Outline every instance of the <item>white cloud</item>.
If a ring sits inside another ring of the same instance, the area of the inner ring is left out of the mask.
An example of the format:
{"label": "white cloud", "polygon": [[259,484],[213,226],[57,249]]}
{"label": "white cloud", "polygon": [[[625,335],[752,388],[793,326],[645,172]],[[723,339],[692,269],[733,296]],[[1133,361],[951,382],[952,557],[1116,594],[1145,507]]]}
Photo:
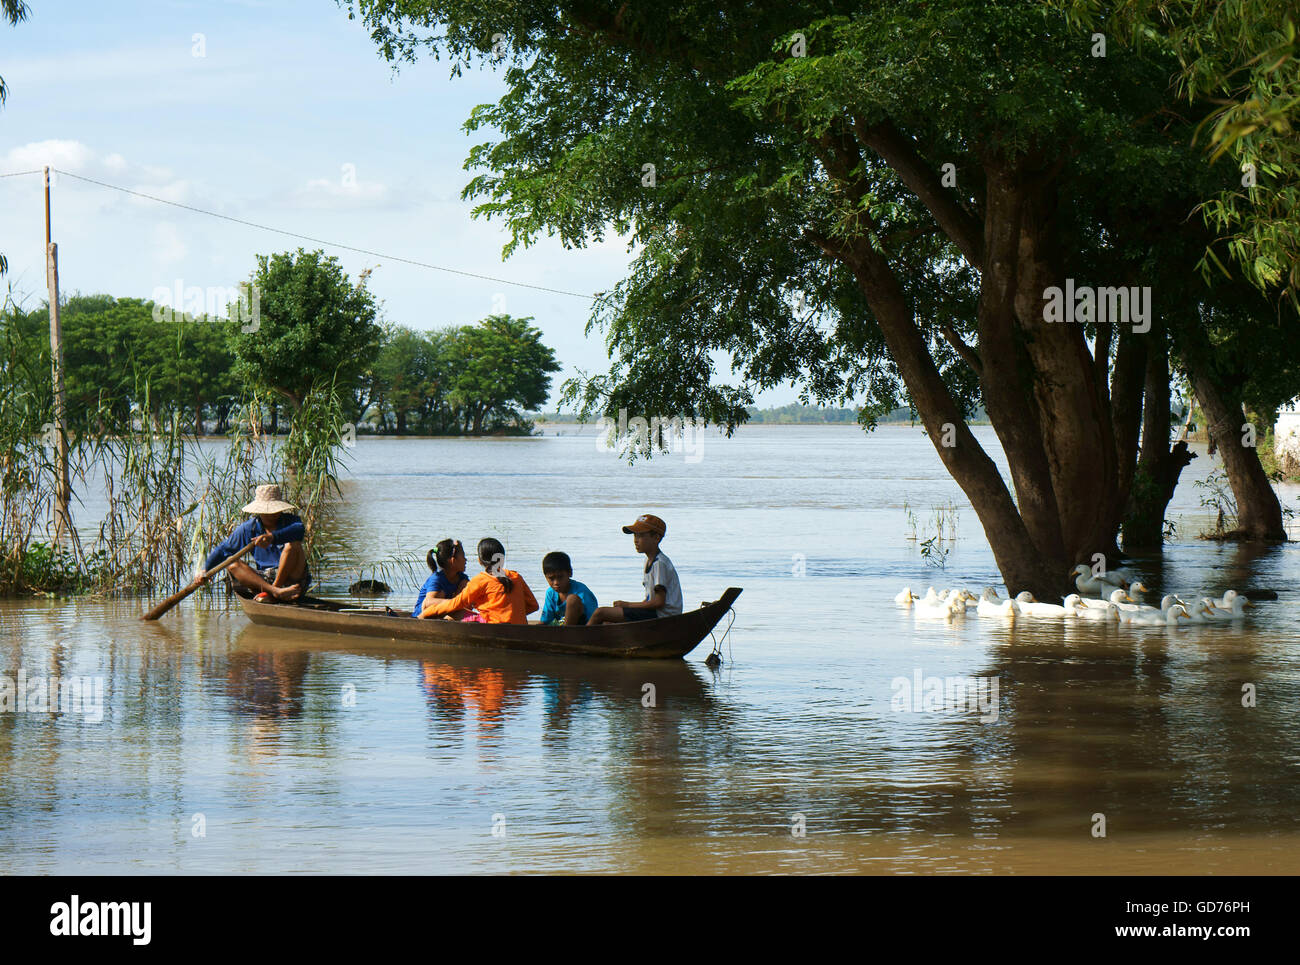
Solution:
{"label": "white cloud", "polygon": [[344,209],[374,207],[388,207],[392,202],[392,194],[387,185],[376,181],[364,181],[357,178],[354,171],[350,173],[345,170],[336,179],[322,178],[310,179],[295,193],[292,202],[297,206],[320,209]]}
{"label": "white cloud", "polygon": [[[175,177],[167,168],[129,163],[119,152],[101,154],[86,144],[77,140],[51,139],[13,147],[0,157],[0,173],[38,169],[48,165],[56,170],[52,172],[52,183],[58,185],[58,171],[104,181],[172,201],[180,202],[190,200],[190,182]],[[144,199],[134,199],[141,203],[150,204]]]}
{"label": "white cloud", "polygon": [[47,165],[79,173],[89,166],[93,159],[93,153],[89,147],[77,141],[52,139],[14,147],[5,153],[0,161],[0,172],[21,171],[41,168]]}

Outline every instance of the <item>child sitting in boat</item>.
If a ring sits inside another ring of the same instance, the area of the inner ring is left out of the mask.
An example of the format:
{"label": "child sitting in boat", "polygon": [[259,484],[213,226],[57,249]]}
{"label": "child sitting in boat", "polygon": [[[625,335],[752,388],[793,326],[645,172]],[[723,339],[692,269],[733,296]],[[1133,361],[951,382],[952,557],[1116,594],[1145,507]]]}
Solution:
{"label": "child sitting in boat", "polygon": [[657,516],[646,514],[638,517],[632,525],[623,527],[623,533],[633,535],[635,550],[647,556],[643,574],[644,600],[634,603],[616,600],[612,606],[598,608],[588,621],[590,625],[619,622],[644,620],[677,615],[683,611],[681,588],[676,570],[669,558],[659,550],[659,545],[666,532],[666,524]]}
{"label": "child sitting in boat", "polygon": [[461,541],[448,538],[441,541],[427,554],[427,561],[431,574],[422,585],[411,615],[419,618],[426,598],[449,599],[457,595],[470,579],[465,573],[466,559]]}
{"label": "child sitting in boat", "polygon": [[450,615],[471,607],[479,611],[463,618],[463,622],[527,624],[526,615],[538,610],[538,603],[520,573],[504,568],[504,546],[493,537],[480,540],[477,550],[479,561],[485,570],[471,579],[457,595],[450,599],[426,598],[420,616],[425,619]]}
{"label": "child sitting in boat", "polygon": [[562,552],[552,552],[543,557],[542,567],[548,586],[540,614],[540,623],[548,625],[585,625],[598,608],[596,597],[583,583],[572,579],[572,564],[569,556]]}

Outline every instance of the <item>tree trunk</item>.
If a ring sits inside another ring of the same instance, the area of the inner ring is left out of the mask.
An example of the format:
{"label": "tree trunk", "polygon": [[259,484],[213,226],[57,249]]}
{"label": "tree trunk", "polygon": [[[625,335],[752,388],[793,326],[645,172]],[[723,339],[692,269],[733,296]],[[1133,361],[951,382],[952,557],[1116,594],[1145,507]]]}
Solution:
{"label": "tree trunk", "polygon": [[399,408],[395,408],[396,432],[399,435],[405,435],[407,430],[407,414],[406,410]]}
{"label": "tree trunk", "polygon": [[[978,514],[1004,580],[1013,593],[1027,589],[1042,600],[1057,598],[1064,587],[1065,570],[1044,557],[1030,536],[995,464],[975,439],[941,377],[928,346],[915,324],[897,280],[881,255],[864,242],[844,254],[877,320],[928,434],[947,470],[962,488]],[[950,438],[954,445],[943,445]]]}
{"label": "tree trunk", "polygon": [[[1130,332],[1121,335],[1111,376],[1110,391],[1116,452],[1119,492],[1128,500],[1137,466],[1137,457],[1144,412],[1143,401],[1147,394],[1146,380],[1150,339]],[[1105,376],[1105,367],[1099,357],[1096,364],[1099,379]]]}
{"label": "tree trunk", "polygon": [[271,413],[270,434],[274,435],[278,434],[278,403],[272,403],[270,407]]}
{"label": "tree trunk", "polygon": [[[1039,453],[1029,454],[1033,460],[1046,459],[1056,508],[1056,526],[1068,569],[1075,563],[1090,562],[1094,553],[1116,555],[1115,537],[1122,515],[1115,441],[1106,381],[1093,375],[1098,361],[1090,352],[1081,323],[1048,323],[1044,317],[1044,296],[1050,287],[1063,285],[1065,275],[1058,236],[1055,169],[1031,157],[1023,163],[986,162],[990,214],[995,191],[1003,196],[1004,216],[1014,218],[1019,234],[1014,286],[1014,316],[1033,374],[1032,387],[1040,413]],[[1016,215],[1006,210],[1015,204],[1020,208]],[[1051,519],[1036,525],[1051,528]],[[1104,355],[1099,364],[1109,364]]]}
{"label": "tree trunk", "polygon": [[1061,516],[1047,455],[1043,448],[1044,429],[1038,396],[1033,387],[1033,367],[1017,327],[1015,306],[1020,243],[1021,197],[1010,179],[993,170],[990,174],[984,232],[984,256],[978,312],[981,389],[987,411],[1007,458],[1021,519],[1037,551],[1036,565],[1060,577],[1055,581],[1063,587],[1069,560],[1061,529]]}
{"label": "tree trunk", "polygon": [[[1091,355],[1082,324],[1046,322],[1042,314],[1047,288],[1063,285],[1055,179],[1060,163],[1049,159],[1010,161],[990,150],[982,158],[985,180],[982,226],[940,185],[928,161],[889,122],[873,125],[855,118],[854,134],[864,145],[880,154],[931,212],[939,226],[980,275],[977,348],[967,346],[949,330],[942,334],[979,377],[984,404],[1006,455],[1016,498],[1014,502],[996,466],[975,440],[937,368],[931,350],[885,254],[867,240],[868,229],[840,241],[809,231],[807,236],[853,271],[901,376],[943,463],[974,505],[1007,586],[1013,594],[1026,589],[1042,600],[1058,599],[1070,589],[1070,567],[1099,553],[1118,554],[1115,538],[1123,512],[1119,466],[1133,463],[1137,429],[1117,436],[1106,378],[1109,338],[1099,339],[1097,356]],[[860,210],[867,188],[855,172],[861,162],[853,139],[832,129],[816,142],[828,174],[845,186],[846,200]],[[1130,364],[1121,382],[1130,394],[1137,393],[1143,366]]]}
{"label": "tree trunk", "polygon": [[1240,400],[1234,393],[1221,387],[1200,363],[1197,353],[1183,353],[1187,374],[1207,420],[1207,429],[1217,443],[1237,506],[1239,527],[1229,535],[1240,539],[1263,540],[1287,540],[1279,501],[1261,464],[1255,446],[1244,444],[1246,418]]}
{"label": "tree trunk", "polygon": [[1170,389],[1167,348],[1160,333],[1153,329],[1149,335],[1160,339],[1159,348],[1149,352],[1146,364],[1141,452],[1129,490],[1126,514],[1122,527],[1125,550],[1157,549],[1163,544],[1165,511],[1172,497],[1183,468],[1195,458],[1184,441],[1180,441],[1170,448]]}
{"label": "tree trunk", "polygon": [[195,413],[194,432],[196,437],[204,435],[203,414],[203,405],[201,395],[196,395],[195,402]]}

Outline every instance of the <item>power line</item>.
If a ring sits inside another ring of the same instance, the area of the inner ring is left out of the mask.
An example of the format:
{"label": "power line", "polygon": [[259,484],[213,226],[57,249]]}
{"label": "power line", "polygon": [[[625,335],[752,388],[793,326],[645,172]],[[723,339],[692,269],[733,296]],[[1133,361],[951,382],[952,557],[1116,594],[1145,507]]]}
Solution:
{"label": "power line", "polygon": [[[555,294],[592,300],[596,300],[597,296],[514,281],[501,278],[422,262],[311,236],[218,213],[151,195],[55,168],[49,169],[59,174],[102,187],[207,216],[321,245],[432,270],[508,285]],[[37,170],[0,174],[0,178],[43,173]]]}

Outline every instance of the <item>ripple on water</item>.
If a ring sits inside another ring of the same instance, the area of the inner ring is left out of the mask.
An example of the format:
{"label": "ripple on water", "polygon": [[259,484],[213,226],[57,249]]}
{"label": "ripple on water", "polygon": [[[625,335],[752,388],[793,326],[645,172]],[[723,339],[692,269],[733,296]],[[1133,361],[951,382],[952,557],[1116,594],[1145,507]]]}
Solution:
{"label": "ripple on water", "polygon": [[[0,871],[275,872],[903,872],[1297,871],[1300,668],[1295,620],[1300,568],[1292,545],[1261,552],[1188,540],[1133,565],[1153,592],[1219,593],[1230,585],[1273,585],[1281,599],[1258,607],[1245,624],[1164,631],[1055,622],[921,621],[889,602],[903,585],[983,587],[1000,581],[973,515],[919,433],[793,428],[706,440],[704,459],[625,467],[581,437],[509,442],[362,442],[339,524],[344,546],[360,559],[423,551],[441,536],[503,538],[510,563],[538,590],[541,555],[562,548],[602,601],[638,591],[641,567],[620,527],[643,510],[663,515],[688,602],[714,597],[729,584],[745,586],[720,672],[691,661],[661,666],[467,652],[255,629],[238,611],[192,599],[154,626],[138,622],[140,603],[8,601],[0,605],[0,672],[104,678],[104,716],[0,713]],[[896,682],[928,677],[997,680],[996,713],[898,709]],[[948,501],[960,505],[959,533],[944,571],[925,565],[907,534],[904,501],[921,517]],[[1199,510],[1190,476],[1172,508],[1183,519]],[[322,573],[322,592],[341,593],[356,573]],[[1108,839],[1091,838],[1092,814],[1107,814]],[[1256,688],[1256,707],[1242,707],[1242,685]]]}

